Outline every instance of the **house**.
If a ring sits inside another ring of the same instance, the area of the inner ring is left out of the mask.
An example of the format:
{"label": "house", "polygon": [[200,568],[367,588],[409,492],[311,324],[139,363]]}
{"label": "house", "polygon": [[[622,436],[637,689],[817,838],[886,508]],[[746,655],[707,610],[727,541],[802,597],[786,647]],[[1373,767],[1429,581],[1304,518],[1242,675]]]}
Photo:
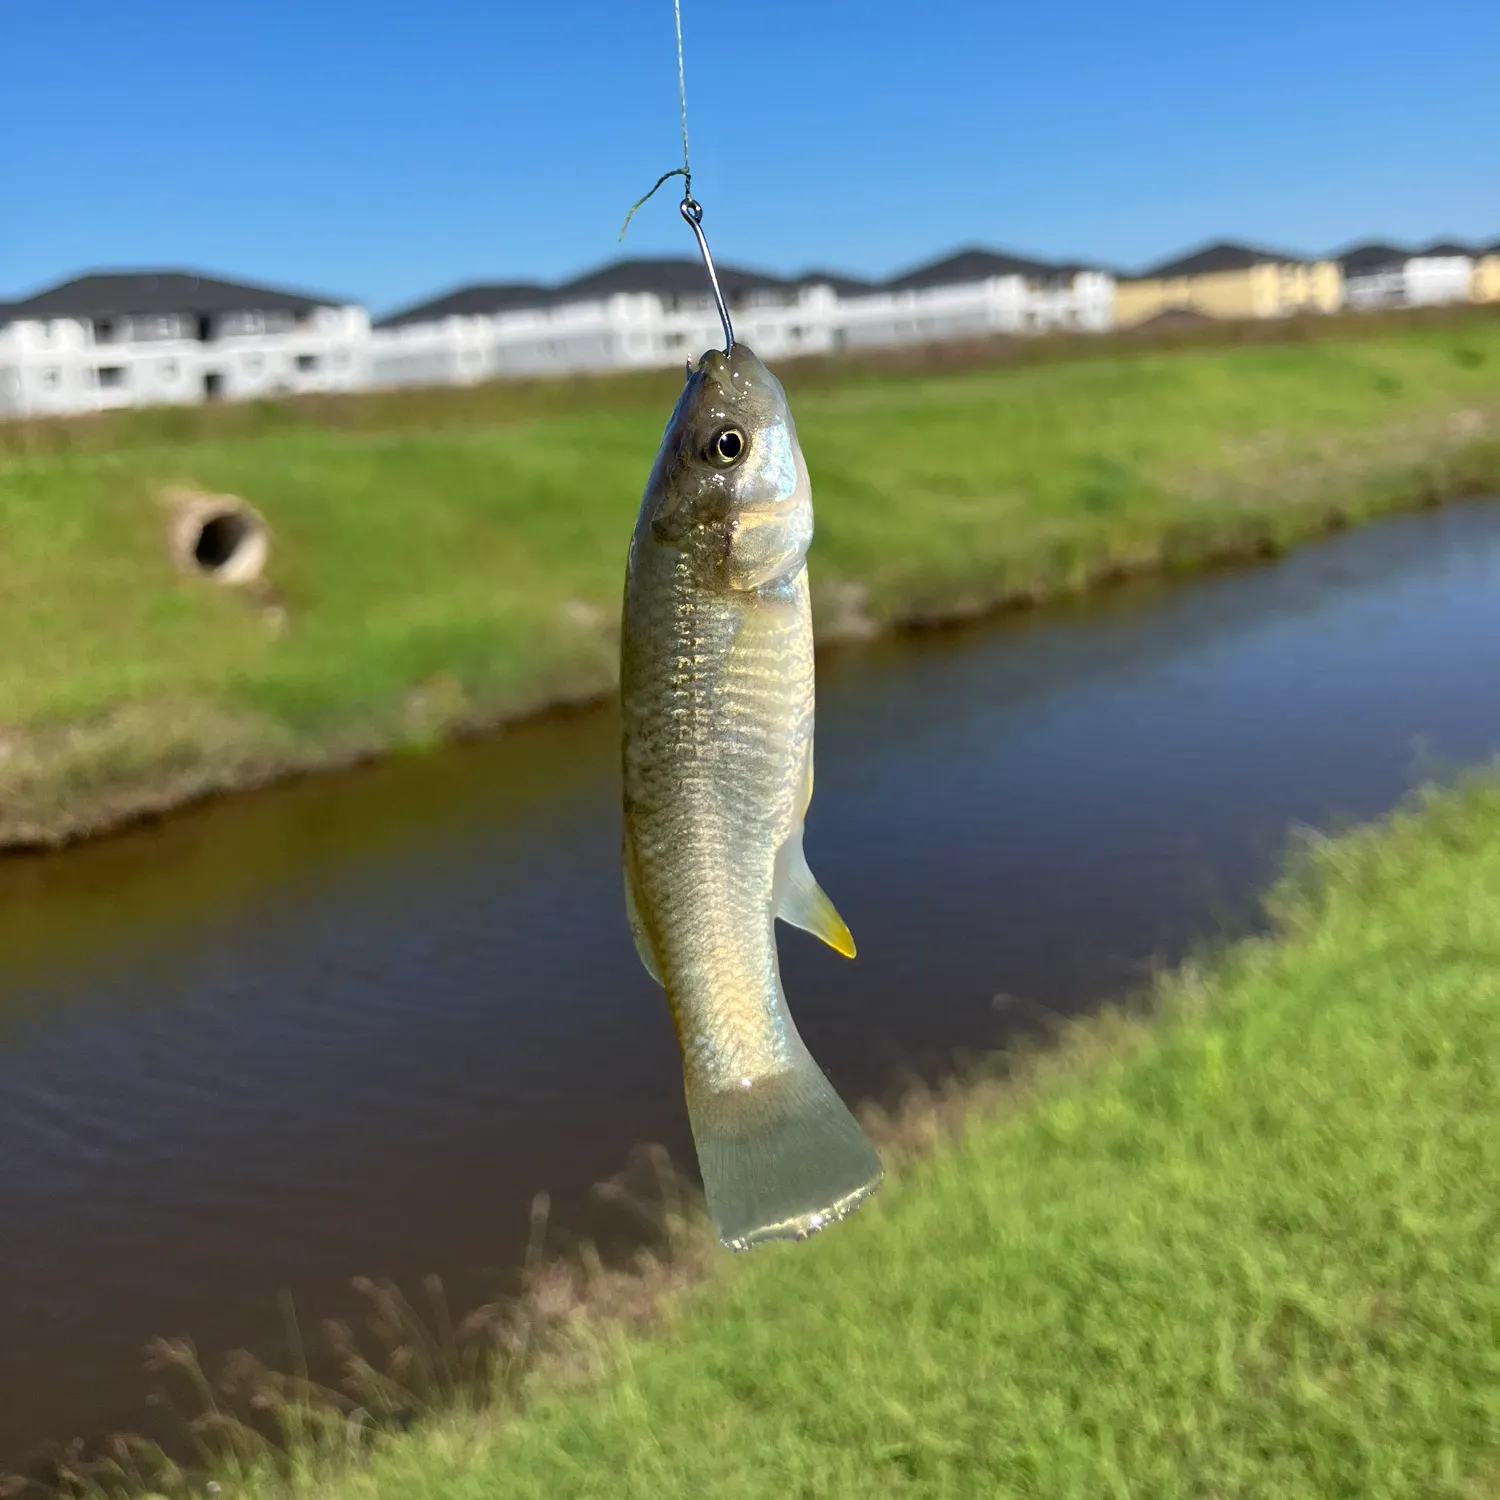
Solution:
{"label": "house", "polygon": [[30,416],[160,404],[191,404],[218,398],[239,399],[293,392],[355,389],[367,382],[369,323],[365,309],[345,299],[316,296],[180,270],[89,273],[0,307],[0,415]]}
{"label": "house", "polygon": [[840,296],[835,341],[838,347],[969,338],[1042,331],[1049,328],[1108,329],[1113,317],[1114,277],[1107,270],[1079,264],[1048,262],[972,247],[919,266],[879,284]]}
{"label": "house", "polygon": [[1371,242],[1350,247],[1336,257],[1342,273],[1345,306],[1358,310],[1405,304],[1407,284],[1406,268],[1411,256],[1410,249],[1382,242]]}
{"label": "house", "polygon": [[1450,241],[1436,241],[1415,251],[1406,268],[1406,302],[1412,306],[1446,304],[1470,300],[1474,263],[1473,247]]}
{"label": "house", "polygon": [[[531,283],[473,284],[391,314],[374,325],[371,367],[375,383],[383,385],[464,382],[501,377],[668,366],[693,358],[722,339],[719,320],[702,264],[696,258],[645,258],[617,261],[552,288]],[[847,347],[1029,331],[1051,327],[1108,328],[1111,317],[1113,277],[1095,268],[1027,260],[970,248],[880,283],[820,270],[782,277],[721,263],[716,269],[738,336],[768,360]]]}
{"label": "house", "polygon": [[[307,392],[446,384],[676,366],[721,342],[721,327],[704,268],[697,257],[647,257],[614,261],[556,285],[531,281],[470,283],[393,312],[374,325],[356,302],[180,271],[92,272],[0,307],[0,417]],[[1221,240],[1129,276],[1083,262],[1043,260],[980,246],[965,247],[878,281],[817,269],[787,277],[721,263],[717,274],[740,338],[770,360],[841,349],[1071,330],[1172,326],[1191,319],[1264,318],[1351,308],[1500,300],[1500,242],[1477,248],[1440,240],[1419,249],[1373,241],[1322,259]]]}
{"label": "house", "polygon": [[1500,302],[1500,239],[1488,245],[1479,247],[1476,252],[1471,287],[1471,299],[1476,302]]}
{"label": "house", "polygon": [[1115,290],[1114,315],[1117,326],[1133,326],[1168,310],[1193,311],[1219,318],[1270,318],[1301,312],[1334,312],[1342,303],[1342,278],[1338,263],[1222,240],[1130,276],[1119,277]]}
{"label": "house", "polygon": [[1476,259],[1469,247],[1440,241],[1417,250],[1381,243],[1353,246],[1336,257],[1343,273],[1345,304],[1355,310],[1387,306],[1414,306],[1469,301]]}
{"label": "house", "polygon": [[[540,376],[593,371],[670,366],[723,341],[719,319],[701,261],[695,258],[643,258],[618,261],[551,288],[531,283],[473,284],[380,318],[372,335],[372,376],[378,385],[462,383],[508,376]],[[784,279],[722,263],[716,270],[739,336],[768,358],[827,347],[828,310],[838,298],[826,277]]]}
{"label": "house", "polygon": [[551,290],[533,283],[479,283],[459,288],[402,310],[378,321],[371,333],[371,382],[378,386],[465,384],[497,375],[495,319],[512,312],[541,314],[549,306]]}

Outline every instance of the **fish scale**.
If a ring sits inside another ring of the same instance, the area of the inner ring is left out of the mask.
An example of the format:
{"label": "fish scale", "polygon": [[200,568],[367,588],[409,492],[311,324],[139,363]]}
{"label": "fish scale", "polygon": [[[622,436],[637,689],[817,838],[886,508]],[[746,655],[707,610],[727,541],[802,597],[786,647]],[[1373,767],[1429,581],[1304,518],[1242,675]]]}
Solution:
{"label": "fish scale", "polygon": [[[683,1054],[685,1092],[711,1217],[722,1241],[736,1250],[772,1238],[804,1237],[862,1202],[881,1180],[879,1159],[799,1037],[782,989],[773,923],[778,914],[853,956],[848,930],[805,867],[801,826],[810,795],[815,668],[805,553],[812,534],[811,490],[783,391],[752,352],[737,343],[728,355],[713,351],[691,373],[664,435],[631,541],[622,620],[621,677],[624,791],[624,859],[628,915],[644,964],[664,988]],[[717,445],[725,431],[738,435],[728,460]]]}

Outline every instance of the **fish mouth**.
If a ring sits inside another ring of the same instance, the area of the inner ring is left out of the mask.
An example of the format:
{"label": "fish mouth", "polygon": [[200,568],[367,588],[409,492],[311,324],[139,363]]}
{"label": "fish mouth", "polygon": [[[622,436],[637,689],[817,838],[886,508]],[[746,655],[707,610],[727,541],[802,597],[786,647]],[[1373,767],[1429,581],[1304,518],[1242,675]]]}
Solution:
{"label": "fish mouth", "polygon": [[759,1227],[739,1237],[721,1242],[731,1251],[742,1252],[763,1244],[779,1241],[801,1241],[850,1215],[872,1196],[883,1180],[883,1174],[825,1208]]}
{"label": "fish mouth", "polygon": [[704,353],[699,360],[696,373],[707,382],[711,382],[723,395],[732,396],[735,392],[731,359],[723,350],[715,348]]}
{"label": "fish mouth", "polygon": [[709,379],[728,395],[738,394],[749,388],[758,386],[769,373],[763,363],[748,345],[736,341],[728,353],[719,348],[710,349],[701,356],[696,371]]}

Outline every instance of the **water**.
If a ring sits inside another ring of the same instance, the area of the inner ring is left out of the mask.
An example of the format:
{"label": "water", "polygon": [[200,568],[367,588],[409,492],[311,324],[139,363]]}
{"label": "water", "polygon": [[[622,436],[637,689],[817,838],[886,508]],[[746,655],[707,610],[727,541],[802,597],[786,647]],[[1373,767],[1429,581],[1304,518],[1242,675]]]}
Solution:
{"label": "water", "polygon": [[[242,1343],[278,1358],[283,1288],[306,1320],[357,1312],[349,1277],[441,1275],[459,1308],[497,1289],[522,1255],[532,1193],[550,1189],[555,1221],[621,1244],[629,1222],[589,1194],[643,1140],[692,1161],[675,1046],[660,993],[640,970],[621,911],[614,715],[600,710],[445,753],[240,799],[65,855],[0,863],[0,1470],[20,1464],[40,1440],[151,1425],[140,1349],[152,1335],[191,1334],[210,1357]],[[1293,822],[1327,825],[1380,813],[1423,776],[1500,752],[1500,505],[1477,503],[1345,535],[1275,565],[1172,588],[1140,586],[1084,607],[830,658],[821,669],[817,794],[808,825],[809,859],[861,945],[854,964],[783,928],[784,979],[804,1037],[847,1097],[887,1093],[902,1076],[991,1044],[1043,1011],[1071,1012],[1136,983],[1204,938],[1247,927]]]}

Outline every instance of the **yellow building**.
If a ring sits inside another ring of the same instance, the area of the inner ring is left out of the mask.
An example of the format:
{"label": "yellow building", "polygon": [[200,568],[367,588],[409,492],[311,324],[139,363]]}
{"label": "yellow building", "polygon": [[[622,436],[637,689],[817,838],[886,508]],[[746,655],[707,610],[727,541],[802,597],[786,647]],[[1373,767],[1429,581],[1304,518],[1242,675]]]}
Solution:
{"label": "yellow building", "polygon": [[1137,277],[1121,277],[1116,284],[1114,324],[1125,328],[1165,313],[1184,310],[1223,319],[1278,317],[1300,312],[1335,312],[1343,301],[1341,270],[1334,260],[1314,261],[1223,241],[1153,268]]}
{"label": "yellow building", "polygon": [[1500,302],[1500,240],[1476,251],[1471,284],[1471,299],[1476,302]]}

